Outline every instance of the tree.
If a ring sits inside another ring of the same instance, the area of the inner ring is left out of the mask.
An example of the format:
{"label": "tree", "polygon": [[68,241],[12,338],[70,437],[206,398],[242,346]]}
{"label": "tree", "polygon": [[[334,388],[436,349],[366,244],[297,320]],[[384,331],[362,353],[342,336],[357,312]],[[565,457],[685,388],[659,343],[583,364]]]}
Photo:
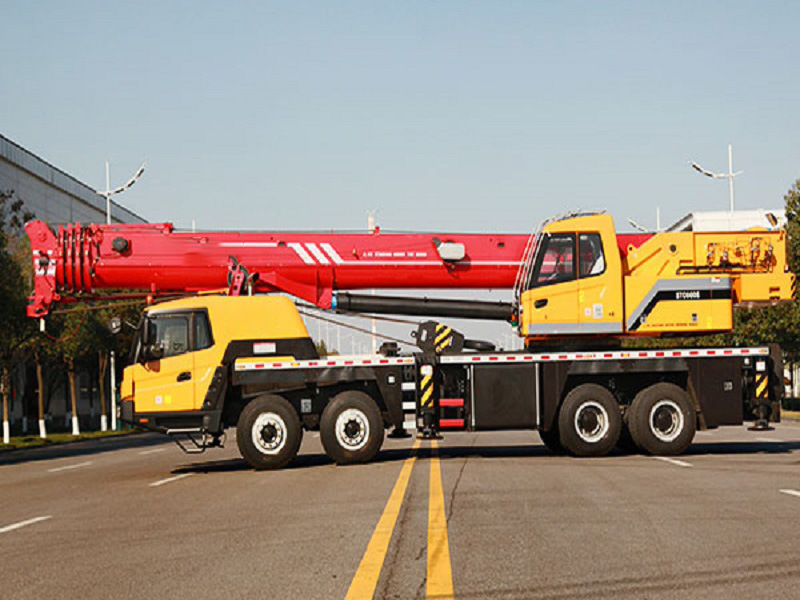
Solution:
{"label": "tree", "polygon": [[26,297],[23,268],[19,261],[15,259],[14,254],[18,254],[26,247],[22,228],[23,222],[33,217],[32,213],[25,211],[23,201],[14,198],[14,190],[0,191],[0,275],[0,353],[0,389],[2,393],[3,437],[4,444],[9,442],[9,420],[10,372],[15,361],[19,358],[25,343],[33,334],[33,322],[25,316]]}

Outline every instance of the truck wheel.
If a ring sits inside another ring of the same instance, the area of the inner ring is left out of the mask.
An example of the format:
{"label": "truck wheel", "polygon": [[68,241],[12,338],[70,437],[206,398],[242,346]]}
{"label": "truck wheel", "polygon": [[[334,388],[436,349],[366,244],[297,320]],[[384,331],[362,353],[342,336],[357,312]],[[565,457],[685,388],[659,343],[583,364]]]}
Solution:
{"label": "truck wheel", "polygon": [[620,410],[614,397],[606,388],[595,384],[582,384],[568,393],[560,409],[558,421],[561,443],[565,449],[577,456],[599,456],[604,455],[614,448],[619,438],[622,422]]}
{"label": "truck wheel", "polygon": [[336,395],[325,408],[322,414],[320,424],[320,438],[326,453],[338,464],[342,465],[369,461],[377,454],[383,442],[384,436],[384,428],[380,412],[374,400],[368,394],[358,391],[345,391]]}
{"label": "truck wheel", "polygon": [[550,430],[546,431],[538,431],[541,440],[546,447],[552,452],[556,454],[563,454],[564,450],[560,440],[560,435],[558,430],[557,423],[553,422]]}
{"label": "truck wheel", "polygon": [[661,382],[648,387],[637,394],[631,406],[628,421],[633,440],[643,451],[656,455],[673,455],[683,453],[688,447],[694,438],[696,426],[696,414],[691,401],[686,391],[674,384]]}
{"label": "truck wheel", "polygon": [[237,443],[241,454],[247,463],[257,470],[282,468],[296,456],[302,440],[302,427],[297,413],[288,401],[277,395],[266,394],[256,398],[246,405],[239,418],[237,425]]}

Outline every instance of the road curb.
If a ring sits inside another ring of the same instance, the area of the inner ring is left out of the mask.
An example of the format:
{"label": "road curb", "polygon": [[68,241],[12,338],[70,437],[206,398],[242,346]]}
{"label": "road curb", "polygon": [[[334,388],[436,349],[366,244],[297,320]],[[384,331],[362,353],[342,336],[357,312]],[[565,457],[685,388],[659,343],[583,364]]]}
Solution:
{"label": "road curb", "polygon": [[85,442],[111,440],[130,437],[136,435],[141,435],[153,432],[141,431],[132,431],[113,435],[105,436],[101,436],[93,438],[85,438],[81,439],[51,442],[44,443],[39,445],[20,448],[0,448],[0,456],[15,453],[19,453],[29,451],[33,451],[45,448],[51,448],[70,445]]}

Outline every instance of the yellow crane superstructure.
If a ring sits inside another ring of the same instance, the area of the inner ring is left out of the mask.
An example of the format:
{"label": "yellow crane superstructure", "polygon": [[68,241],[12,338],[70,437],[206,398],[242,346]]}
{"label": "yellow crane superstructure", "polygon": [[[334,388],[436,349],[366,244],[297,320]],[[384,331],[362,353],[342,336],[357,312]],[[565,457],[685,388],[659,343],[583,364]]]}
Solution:
{"label": "yellow crane superstructure", "polygon": [[772,304],[792,299],[796,277],[789,271],[786,258],[786,232],[782,229],[753,228],[743,231],[692,231],[658,232],[637,247],[619,248],[612,216],[604,213],[590,213],[559,218],[546,222],[532,239],[517,284],[520,333],[529,344],[561,338],[691,335],[730,331],[733,326],[733,307]]}

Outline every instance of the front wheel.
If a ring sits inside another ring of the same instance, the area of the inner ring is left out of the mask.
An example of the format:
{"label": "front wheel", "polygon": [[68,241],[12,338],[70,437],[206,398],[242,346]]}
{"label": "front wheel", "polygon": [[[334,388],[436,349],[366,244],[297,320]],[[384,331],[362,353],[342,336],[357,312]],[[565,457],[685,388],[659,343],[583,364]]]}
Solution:
{"label": "front wheel", "polygon": [[628,422],[633,439],[639,447],[650,454],[659,455],[674,455],[683,453],[691,443],[694,437],[696,428],[696,412],[686,391],[674,384],[662,382],[652,385],[637,394],[629,410]]}
{"label": "front wheel", "polygon": [[345,391],[336,395],[324,409],[320,423],[320,436],[323,447],[328,455],[339,465],[368,462],[377,454],[383,442],[384,436],[384,428],[380,412],[374,400],[368,394],[358,391]]}
{"label": "front wheel", "polygon": [[596,384],[581,384],[567,394],[559,413],[558,424],[561,443],[565,449],[577,456],[598,456],[605,455],[614,448],[619,438],[622,425],[620,409],[614,397],[608,389]]}
{"label": "front wheel", "polygon": [[286,465],[297,455],[302,439],[302,429],[298,414],[288,401],[277,395],[266,394],[256,398],[246,405],[239,418],[237,425],[237,444],[241,454],[247,463],[257,470],[277,469]]}

